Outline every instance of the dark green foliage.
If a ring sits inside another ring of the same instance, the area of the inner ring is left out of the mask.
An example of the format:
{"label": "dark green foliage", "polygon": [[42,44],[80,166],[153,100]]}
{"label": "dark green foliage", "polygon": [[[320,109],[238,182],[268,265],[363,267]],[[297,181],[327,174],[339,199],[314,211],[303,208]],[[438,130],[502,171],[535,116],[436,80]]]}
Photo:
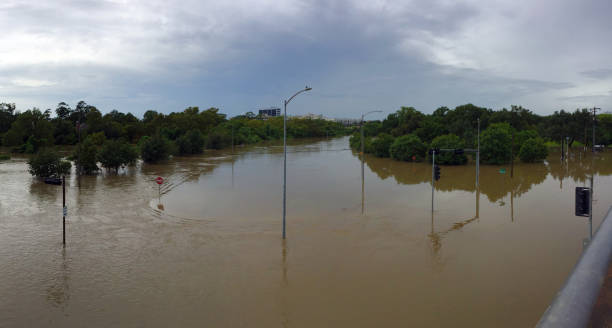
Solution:
{"label": "dark green foliage", "polygon": [[227,130],[222,128],[223,127],[218,127],[213,130],[208,136],[207,143],[207,148],[216,149],[221,149],[228,146],[231,146],[232,139],[231,138],[231,131],[228,132]]}
{"label": "dark green foliage", "polygon": [[171,150],[171,146],[168,140],[167,140],[160,135],[156,134],[152,137],[144,136],[139,142],[141,158],[146,162],[151,163],[167,159],[170,154]]}
{"label": "dark green foliage", "polygon": [[98,154],[99,144],[97,144],[97,137],[94,135],[90,135],[77,147],[73,156],[77,169],[80,169],[82,174],[92,174],[98,171],[99,169],[97,165],[98,159]]}
{"label": "dark green foliage", "polygon": [[419,162],[424,160],[426,152],[426,148],[425,144],[421,141],[419,137],[413,134],[409,134],[398,137],[394,141],[390,147],[390,154],[391,158],[398,160],[405,161],[415,161]]}
{"label": "dark green foliage", "polygon": [[19,152],[33,153],[38,151],[42,147],[53,145],[54,141],[53,132],[53,126],[49,119],[50,111],[42,112],[36,108],[19,114],[3,138],[3,142],[5,146],[14,147],[15,150]]}
{"label": "dark green foliage", "polygon": [[540,138],[530,138],[523,143],[520,149],[519,154],[519,158],[524,162],[538,162],[544,160],[548,154],[548,150],[544,143],[544,141]]}
{"label": "dark green foliage", "polygon": [[511,146],[511,138],[510,125],[507,123],[496,123],[491,125],[481,134],[481,161],[486,164],[502,164],[510,162]]}
{"label": "dark green foliage", "polygon": [[378,157],[390,157],[389,149],[391,145],[395,140],[390,134],[382,133],[372,140],[372,147],[374,155]]}
{"label": "dark green foliage", "polygon": [[0,154],[0,160],[9,160],[11,158],[10,155],[6,154]]}
{"label": "dark green foliage", "polygon": [[198,130],[194,129],[189,131],[184,135],[180,137],[176,140],[176,144],[178,148],[178,154],[198,154],[203,152],[205,140],[203,134]]}
{"label": "dark green foliage", "polygon": [[101,148],[98,154],[98,160],[105,169],[113,169],[117,172],[119,169],[128,165],[134,164],[138,156],[136,149],[133,146],[126,142],[118,140],[107,140]]}
{"label": "dark green foliage", "polygon": [[[360,132],[354,132],[349,139],[349,143],[351,148],[358,151],[359,152],[361,152],[361,136]],[[364,152],[367,153],[372,153],[373,151],[372,142],[372,138],[370,137],[364,137]]]}
{"label": "dark green foliage", "polygon": [[[464,143],[458,136],[451,134],[443,135],[434,138],[429,148],[438,149],[464,149]],[[449,152],[445,151],[440,153],[435,156],[436,163],[440,164],[453,165],[461,165],[467,163],[467,156],[464,154],[454,154],[454,152]],[[427,156],[431,159],[431,154]]]}
{"label": "dark green foliage", "polygon": [[65,174],[69,174],[71,166],[70,162],[61,159],[60,155],[52,150],[47,148],[43,148],[29,159],[28,163],[29,167],[29,171],[32,175],[40,177],[58,177]]}

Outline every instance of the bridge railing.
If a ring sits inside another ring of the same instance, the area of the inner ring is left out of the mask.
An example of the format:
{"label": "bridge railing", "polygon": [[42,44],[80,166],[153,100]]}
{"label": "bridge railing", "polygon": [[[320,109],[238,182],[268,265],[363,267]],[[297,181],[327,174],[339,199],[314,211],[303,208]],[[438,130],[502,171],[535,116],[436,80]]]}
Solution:
{"label": "bridge railing", "polygon": [[611,207],[594,237],[580,258],[566,282],[540,320],[537,327],[586,327],[589,321],[595,303],[597,299],[609,268],[612,252],[612,207]]}

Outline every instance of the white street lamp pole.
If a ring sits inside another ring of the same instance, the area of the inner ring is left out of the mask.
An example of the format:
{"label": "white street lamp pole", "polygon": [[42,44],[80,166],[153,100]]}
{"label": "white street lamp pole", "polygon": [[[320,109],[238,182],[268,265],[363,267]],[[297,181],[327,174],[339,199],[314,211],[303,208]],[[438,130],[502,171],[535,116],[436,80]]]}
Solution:
{"label": "white street lamp pole", "polygon": [[299,94],[303,92],[309,91],[313,88],[306,86],[305,88],[297,92],[287,100],[284,101],[284,110],[283,133],[284,158],[283,181],[283,219],[282,236],[284,240],[286,237],[286,180],[287,162],[286,139],[286,133],[287,111],[287,106],[291,100]]}

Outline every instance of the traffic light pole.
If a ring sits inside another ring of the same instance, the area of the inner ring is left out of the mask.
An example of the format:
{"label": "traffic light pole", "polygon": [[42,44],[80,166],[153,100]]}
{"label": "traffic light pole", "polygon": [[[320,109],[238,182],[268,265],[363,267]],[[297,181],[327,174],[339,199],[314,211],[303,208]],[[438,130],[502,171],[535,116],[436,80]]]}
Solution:
{"label": "traffic light pole", "polygon": [[434,149],[432,152],[432,189],[431,206],[432,214],[434,210],[434,190],[435,176],[434,178],[435,172],[435,155],[436,151]]}

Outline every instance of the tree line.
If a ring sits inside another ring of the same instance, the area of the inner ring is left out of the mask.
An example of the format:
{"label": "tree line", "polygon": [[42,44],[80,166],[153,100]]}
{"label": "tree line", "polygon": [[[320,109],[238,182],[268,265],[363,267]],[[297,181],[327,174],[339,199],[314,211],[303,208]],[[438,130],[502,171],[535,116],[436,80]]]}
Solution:
{"label": "tree line", "polygon": [[[36,154],[42,155],[45,163],[55,161],[53,167],[63,168],[62,173],[66,171],[66,165],[61,163],[61,159],[48,148],[55,145],[76,145],[74,153],[71,157],[81,172],[87,174],[94,173],[101,168],[115,170],[135,162],[138,157],[147,162],[155,162],[166,159],[171,155],[201,154],[205,149],[220,149],[234,145],[251,144],[266,140],[283,138],[283,117],[271,117],[264,120],[250,112],[229,119],[216,108],[201,110],[197,107],[190,107],[181,112],[174,112],[166,114],[151,110],[145,112],[142,119],[130,113],[124,113],[114,110],[104,115],[94,106],[81,101],[73,108],[65,102],[59,103],[53,113],[52,109],[43,110],[34,108],[21,112],[17,111],[15,104],[0,103],[0,142],[12,152]],[[294,138],[335,136],[347,133],[345,129],[340,123],[319,119],[288,118],[287,137]]]}
{"label": "tree line", "polygon": [[[423,161],[429,157],[427,150],[439,148],[463,149],[477,147],[478,120],[480,120],[480,140],[481,162],[488,164],[504,164],[517,157],[526,162],[540,161],[546,158],[549,146],[557,146],[566,141],[569,147],[577,144],[587,146],[591,146],[594,121],[592,112],[588,109],[578,109],[573,112],[561,110],[546,116],[538,115],[527,109],[520,106],[513,106],[509,109],[494,110],[469,104],[465,104],[452,109],[441,107],[429,114],[425,114],[412,107],[405,107],[387,116],[383,121],[372,121],[364,123],[364,151],[379,157],[390,157],[397,160],[408,161]],[[612,114],[597,114],[595,122],[596,143],[606,145],[612,144]],[[467,155],[445,152],[436,156],[436,163],[455,165],[467,163]],[[350,137],[350,144],[353,149],[361,149],[361,137],[358,130]]]}

